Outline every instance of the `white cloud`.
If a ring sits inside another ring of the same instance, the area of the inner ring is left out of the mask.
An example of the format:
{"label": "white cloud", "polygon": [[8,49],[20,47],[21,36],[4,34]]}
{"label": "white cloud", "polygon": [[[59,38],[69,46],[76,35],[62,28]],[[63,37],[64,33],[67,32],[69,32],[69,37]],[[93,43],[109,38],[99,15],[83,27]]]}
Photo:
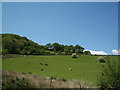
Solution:
{"label": "white cloud", "polygon": [[118,55],[119,54],[120,56],[120,49],[116,50],[112,50],[112,54],[114,55]]}
{"label": "white cloud", "polygon": [[90,51],[92,55],[107,55],[107,53],[103,51],[99,51],[87,50]]}

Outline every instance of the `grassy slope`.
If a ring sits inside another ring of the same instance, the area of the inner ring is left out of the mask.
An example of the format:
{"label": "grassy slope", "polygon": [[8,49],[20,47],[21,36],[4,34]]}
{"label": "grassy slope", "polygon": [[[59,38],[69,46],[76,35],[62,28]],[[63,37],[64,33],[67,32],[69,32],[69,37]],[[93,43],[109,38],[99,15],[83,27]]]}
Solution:
{"label": "grassy slope", "polygon": [[2,70],[2,56],[0,56],[0,70]]}
{"label": "grassy slope", "polygon": [[[27,73],[32,72],[32,74],[46,76],[50,76],[69,79],[74,79],[90,81],[95,82],[96,80],[97,73],[98,73],[100,69],[100,65],[97,60],[98,56],[81,56],[78,58],[71,58],[71,56],[27,56],[25,57],[18,57],[14,58],[11,60],[10,58],[4,59],[3,60],[3,70],[13,71],[18,72],[23,72]],[[40,65],[40,63],[47,64],[48,64],[48,66]],[[71,71],[67,70],[69,69],[70,66],[73,70]],[[118,57],[113,57],[111,58],[115,59]],[[42,72],[41,69],[44,69]]]}

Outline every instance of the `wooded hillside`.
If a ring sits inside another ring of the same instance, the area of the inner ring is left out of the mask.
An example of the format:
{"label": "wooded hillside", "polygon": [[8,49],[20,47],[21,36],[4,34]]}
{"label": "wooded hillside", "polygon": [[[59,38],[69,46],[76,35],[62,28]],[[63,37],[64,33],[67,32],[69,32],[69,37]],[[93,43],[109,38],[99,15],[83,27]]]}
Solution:
{"label": "wooded hillside", "polygon": [[62,45],[58,43],[56,43],[56,42],[52,44],[53,43],[49,43],[45,45],[40,45],[25,37],[21,37],[21,36],[15,34],[0,34],[1,35],[2,35],[2,54],[17,54],[32,55],[57,55],[55,54],[60,55],[71,55],[73,53],[82,54],[84,49],[82,46],[78,45],[72,46],[74,45]]}

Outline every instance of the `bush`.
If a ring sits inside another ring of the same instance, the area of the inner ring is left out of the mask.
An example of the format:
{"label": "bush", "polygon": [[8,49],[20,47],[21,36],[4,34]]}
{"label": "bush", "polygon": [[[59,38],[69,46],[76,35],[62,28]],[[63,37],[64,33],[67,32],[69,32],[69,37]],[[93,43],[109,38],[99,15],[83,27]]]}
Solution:
{"label": "bush", "polygon": [[17,78],[12,78],[8,80],[4,80],[2,83],[2,87],[3,89],[12,88],[30,88],[34,87],[30,85],[27,80],[23,78],[22,79],[15,77]]}
{"label": "bush", "polygon": [[76,53],[74,53],[70,56],[73,58],[78,58]]}
{"label": "bush", "polygon": [[113,61],[109,59],[108,59],[106,63],[106,64],[103,65],[102,63],[102,69],[100,75],[99,74],[97,85],[101,87],[102,88],[120,88],[120,66],[118,66],[118,62],[114,60],[115,61]]}
{"label": "bush", "polygon": [[55,53],[54,52],[50,52],[50,55],[55,55]]}
{"label": "bush", "polygon": [[46,51],[48,50],[44,51],[44,55],[50,55],[50,51]]}
{"label": "bush", "polygon": [[22,72],[22,74],[25,74],[25,72]]}
{"label": "bush", "polygon": [[105,63],[105,58],[101,56],[98,58],[98,60],[99,62],[104,63]]}
{"label": "bush", "polygon": [[22,52],[23,55],[27,55],[28,53],[28,51],[24,49]]}
{"label": "bush", "polygon": [[65,55],[65,52],[62,52],[61,55]]}
{"label": "bush", "polygon": [[3,55],[8,54],[8,50],[6,49],[2,49],[2,53]]}
{"label": "bush", "polygon": [[27,73],[30,74],[32,74],[32,72]]}

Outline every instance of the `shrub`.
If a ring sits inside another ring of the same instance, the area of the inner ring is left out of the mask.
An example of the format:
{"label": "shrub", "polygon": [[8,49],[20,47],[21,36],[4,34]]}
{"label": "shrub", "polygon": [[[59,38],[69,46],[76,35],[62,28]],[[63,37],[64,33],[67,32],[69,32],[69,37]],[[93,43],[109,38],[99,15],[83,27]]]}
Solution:
{"label": "shrub", "polygon": [[24,55],[28,54],[28,51],[24,49],[22,52]]}
{"label": "shrub", "polygon": [[75,53],[78,54],[80,53],[80,50],[75,50]]}
{"label": "shrub", "polygon": [[2,49],[2,53],[3,55],[8,54],[8,50],[6,49]]}
{"label": "shrub", "polygon": [[32,74],[32,72],[27,73],[30,74]]}
{"label": "shrub", "polygon": [[98,58],[99,63],[100,62],[105,63],[105,58],[101,56]]}
{"label": "shrub", "polygon": [[22,72],[22,74],[25,74],[25,72]]}
{"label": "shrub", "polygon": [[73,53],[71,57],[74,58],[78,58],[76,53]]}
{"label": "shrub", "polygon": [[68,81],[66,79],[62,78],[62,81],[64,82]]}
{"label": "shrub", "polygon": [[65,55],[65,52],[62,52],[61,55]]}
{"label": "shrub", "polygon": [[55,53],[54,52],[50,52],[50,55],[55,55]]}
{"label": "shrub", "polygon": [[12,78],[8,80],[4,80],[2,83],[2,87],[3,89],[12,88],[30,88],[34,87],[30,85],[27,80],[23,78],[22,79],[15,77],[17,78]]}
{"label": "shrub", "polygon": [[99,74],[97,85],[101,87],[102,88],[120,88],[120,66],[118,66],[118,62],[114,60],[115,61],[108,59],[107,60],[106,64],[103,65],[102,63],[102,67],[100,75]]}
{"label": "shrub", "polygon": [[50,51],[44,51],[45,56],[46,55],[50,55]]}

